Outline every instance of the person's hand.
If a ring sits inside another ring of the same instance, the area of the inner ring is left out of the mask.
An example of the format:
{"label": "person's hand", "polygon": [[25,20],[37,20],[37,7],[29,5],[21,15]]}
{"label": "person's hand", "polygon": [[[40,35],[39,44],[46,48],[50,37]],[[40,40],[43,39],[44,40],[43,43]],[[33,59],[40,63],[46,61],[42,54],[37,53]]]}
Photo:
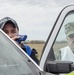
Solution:
{"label": "person's hand", "polygon": [[11,39],[13,40],[21,47],[22,44],[20,42],[20,44],[17,42],[15,41],[20,38],[20,36],[16,36]]}
{"label": "person's hand", "polygon": [[15,40],[21,38],[19,37],[21,36],[16,36],[11,38],[15,41],[17,41]]}

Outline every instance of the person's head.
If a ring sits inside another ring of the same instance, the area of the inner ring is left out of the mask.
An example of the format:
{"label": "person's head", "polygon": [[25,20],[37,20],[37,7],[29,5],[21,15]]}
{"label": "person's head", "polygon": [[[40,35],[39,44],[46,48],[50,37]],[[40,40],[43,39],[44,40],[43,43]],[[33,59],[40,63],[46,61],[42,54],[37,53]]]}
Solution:
{"label": "person's head", "polygon": [[6,17],[0,20],[0,28],[11,38],[19,34],[19,28],[15,20],[9,17]]}
{"label": "person's head", "polygon": [[71,22],[65,25],[65,31],[68,43],[71,49],[74,50],[74,22]]}

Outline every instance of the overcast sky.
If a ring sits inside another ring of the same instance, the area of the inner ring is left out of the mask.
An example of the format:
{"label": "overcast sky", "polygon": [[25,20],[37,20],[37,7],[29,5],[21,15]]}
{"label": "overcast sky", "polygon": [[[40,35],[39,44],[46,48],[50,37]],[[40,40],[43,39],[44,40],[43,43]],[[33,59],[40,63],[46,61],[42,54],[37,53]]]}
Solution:
{"label": "overcast sky", "polygon": [[14,19],[15,19],[18,24],[20,28],[20,34],[22,35],[27,34],[28,38],[28,40],[46,40],[53,25],[57,17],[57,16],[60,12],[63,7],[69,4],[73,4],[74,1],[72,0],[63,0],[65,1],[61,0],[10,0],[12,1],[8,0],[0,0],[0,19],[2,19],[4,17],[8,16]]}

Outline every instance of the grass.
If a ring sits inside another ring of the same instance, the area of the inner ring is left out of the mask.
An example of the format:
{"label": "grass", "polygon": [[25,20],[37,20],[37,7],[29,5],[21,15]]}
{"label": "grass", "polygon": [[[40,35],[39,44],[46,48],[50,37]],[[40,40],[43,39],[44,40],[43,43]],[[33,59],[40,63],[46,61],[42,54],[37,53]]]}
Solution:
{"label": "grass", "polygon": [[[35,48],[37,50],[38,54],[38,58],[42,57],[41,56],[42,51],[45,44],[26,44],[32,48]],[[67,44],[68,43],[61,42],[63,43],[59,42],[61,43],[55,43],[53,47],[54,52],[55,52],[61,48],[65,47]]]}

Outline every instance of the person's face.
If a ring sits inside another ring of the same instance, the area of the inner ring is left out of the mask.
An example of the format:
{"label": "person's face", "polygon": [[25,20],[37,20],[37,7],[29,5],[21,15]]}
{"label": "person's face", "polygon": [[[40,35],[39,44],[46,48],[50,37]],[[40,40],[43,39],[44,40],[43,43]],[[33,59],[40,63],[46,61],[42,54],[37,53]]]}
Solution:
{"label": "person's face", "polygon": [[69,45],[72,50],[74,50],[74,34],[71,34],[71,35],[67,37],[67,40]]}
{"label": "person's face", "polygon": [[15,27],[11,24],[6,24],[3,29],[4,32],[11,38],[12,38],[18,35],[19,32],[17,28],[13,28]]}

